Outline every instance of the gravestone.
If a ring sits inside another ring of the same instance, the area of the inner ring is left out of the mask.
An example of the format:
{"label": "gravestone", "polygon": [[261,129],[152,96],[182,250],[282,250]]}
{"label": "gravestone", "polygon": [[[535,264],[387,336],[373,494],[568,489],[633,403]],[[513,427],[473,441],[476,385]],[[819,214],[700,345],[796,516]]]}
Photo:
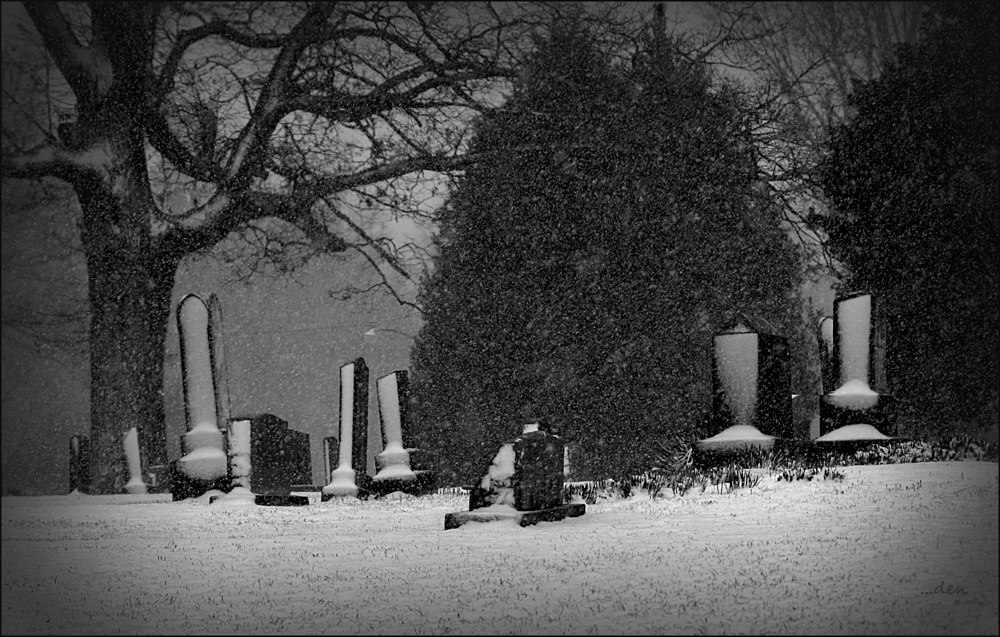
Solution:
{"label": "gravestone", "polygon": [[291,495],[291,485],[311,482],[311,461],[308,434],[290,429],[287,422],[273,414],[261,414],[256,416],[231,419],[229,428],[230,472],[232,476],[232,487],[245,487],[256,495],[255,502],[260,505],[283,506],[296,506],[308,504],[308,497]]}
{"label": "gravestone", "polygon": [[337,468],[339,460],[339,439],[335,436],[326,436],[323,440],[324,474],[324,480],[327,484],[333,479],[333,471]]}
{"label": "gravestone", "polygon": [[585,513],[586,505],[582,503],[564,504],[563,474],[564,470],[564,444],[561,438],[539,429],[538,423],[525,424],[521,436],[502,445],[482,479],[470,492],[469,511],[448,514],[445,518],[445,529],[453,529],[469,522],[484,522],[505,519],[515,519],[520,526],[532,525],[542,521],[557,521],[569,517],[578,517]]}
{"label": "gravestone", "polygon": [[89,493],[90,466],[90,444],[88,436],[78,435],[73,435],[70,440],[69,469],[69,486],[70,492]]}
{"label": "gravestone", "polygon": [[864,292],[854,292],[836,298],[834,305],[833,331],[833,354],[829,362],[831,370],[824,374],[824,381],[829,376],[831,388],[824,385],[824,393],[820,401],[820,433],[821,437],[839,428],[859,424],[868,424],[884,435],[892,437],[897,433],[895,418],[895,397],[889,394],[885,371],[886,328],[883,305],[879,298]]}
{"label": "gravestone", "polygon": [[201,298],[192,293],[182,298],[177,308],[177,319],[181,350],[181,363],[186,417],[188,432],[182,438],[182,448],[185,453],[181,458],[171,463],[171,489],[174,500],[197,497],[212,489],[227,490],[229,481],[224,435],[218,427],[215,368],[212,359],[212,330],[209,309]]}
{"label": "gravestone", "polygon": [[409,404],[408,373],[404,370],[399,370],[377,379],[376,384],[380,418],[385,445],[383,451],[375,457],[378,470],[372,481],[372,490],[379,497],[396,491],[416,495],[433,492],[434,484],[432,473],[426,470],[415,470],[411,463],[411,453],[418,450],[405,448],[403,444],[404,436],[409,427]]}
{"label": "gravestone", "polygon": [[715,335],[712,373],[713,385],[713,402],[712,431],[718,434],[733,426],[754,427],[763,435],[791,439],[795,434],[793,428],[789,352],[787,340],[775,334],[765,322],[739,312],[730,327]]}
{"label": "gravestone", "polygon": [[125,486],[125,491],[130,494],[143,494],[147,493],[147,488],[142,478],[141,461],[138,437],[138,428],[132,427],[126,433],[123,438],[123,445],[130,479]]}
{"label": "gravestone", "polygon": [[[333,470],[329,482],[322,490],[321,501],[325,502],[334,497],[356,497],[369,491],[371,480],[367,473],[368,390],[369,372],[364,359],[360,357],[340,367],[340,422],[339,459],[337,468]],[[356,471],[354,467],[359,467],[361,471]]]}

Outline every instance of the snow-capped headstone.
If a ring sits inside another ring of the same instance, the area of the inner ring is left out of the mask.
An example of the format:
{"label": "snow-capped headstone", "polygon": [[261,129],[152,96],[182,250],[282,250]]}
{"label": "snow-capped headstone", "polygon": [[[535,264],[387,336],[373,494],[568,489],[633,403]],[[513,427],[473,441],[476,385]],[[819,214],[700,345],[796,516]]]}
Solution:
{"label": "snow-capped headstone", "polygon": [[218,428],[216,384],[212,359],[212,334],[209,309],[201,298],[193,294],[189,294],[181,299],[177,309],[177,319],[181,350],[182,374],[188,432],[182,438],[183,457],[171,464],[171,490],[175,500],[199,496],[212,489],[227,490],[229,486],[228,465],[223,432]]}
{"label": "snow-capped headstone", "polygon": [[787,340],[773,333],[764,322],[739,312],[729,328],[714,336],[713,379],[713,411],[712,424],[714,432],[719,433],[733,426],[756,428],[765,435],[789,438],[793,437],[789,355]]}
{"label": "snow-capped headstone", "polygon": [[359,493],[359,476],[353,467],[361,467],[361,475],[366,477],[367,459],[368,369],[362,357],[340,367],[340,419],[339,462],[337,467],[331,474],[330,481],[322,490],[321,500],[326,501],[334,497],[357,497]]}
{"label": "snow-capped headstone", "polygon": [[90,476],[89,466],[90,462],[90,446],[88,437],[81,435],[73,435],[70,440],[69,471],[69,487],[70,493],[88,493]]}
{"label": "snow-capped headstone", "polygon": [[885,367],[886,328],[879,299],[868,293],[855,292],[836,298],[834,305],[834,316],[832,320],[833,351],[828,370],[824,370],[824,383],[831,382],[833,386],[824,385],[825,392],[820,401],[820,425],[819,432],[821,437],[839,428],[857,424],[869,424],[886,436],[896,436],[894,397],[888,394]]}
{"label": "snow-capped headstone", "polygon": [[447,514],[445,520],[445,529],[456,528],[468,522],[482,522],[503,519],[515,519],[522,526],[532,525],[540,521],[555,521],[570,517],[578,517],[585,513],[586,505],[582,503],[564,504],[563,472],[564,468],[564,443],[560,437],[541,430],[537,422],[525,424],[520,437],[502,444],[482,478],[470,491],[469,511]]}
{"label": "snow-capped headstone", "polygon": [[408,374],[405,370],[399,370],[377,379],[376,384],[380,417],[385,444],[384,449],[375,459],[378,470],[372,481],[372,490],[379,498],[394,492],[401,492],[413,495],[420,495],[434,491],[434,477],[431,471],[414,466],[412,454],[420,450],[404,447],[404,437],[408,427],[408,409],[409,405]]}
{"label": "snow-capped headstone", "polygon": [[123,438],[123,445],[130,479],[125,486],[125,491],[130,494],[143,494],[147,493],[147,487],[142,478],[141,461],[139,444],[138,439],[138,428],[132,427],[126,433]]}
{"label": "snow-capped headstone", "polygon": [[407,400],[405,388],[407,375],[407,371],[396,371],[388,375],[377,379],[376,384],[380,418],[385,446],[383,451],[376,456],[376,464],[379,469],[373,479],[378,482],[392,480],[404,482],[416,480],[416,475],[410,467],[409,453],[403,446],[401,414],[405,407],[404,401]]}

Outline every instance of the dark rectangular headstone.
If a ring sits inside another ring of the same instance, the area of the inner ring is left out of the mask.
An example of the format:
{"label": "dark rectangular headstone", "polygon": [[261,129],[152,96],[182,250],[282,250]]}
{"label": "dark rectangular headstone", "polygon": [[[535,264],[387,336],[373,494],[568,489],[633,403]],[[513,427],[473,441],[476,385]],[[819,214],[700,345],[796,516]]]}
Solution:
{"label": "dark rectangular headstone", "polygon": [[364,358],[359,357],[354,362],[353,390],[354,398],[352,441],[352,467],[358,475],[367,475],[368,467],[368,433],[369,385],[369,369],[365,362]]}
{"label": "dark rectangular headstone", "polygon": [[523,434],[514,444],[515,462],[515,471],[513,481],[515,508],[520,511],[533,511],[557,507],[563,504],[563,475],[564,445],[561,438],[541,431]]}
{"label": "dark rectangular headstone", "polygon": [[88,436],[76,435],[71,437],[70,442],[69,473],[69,486],[70,492],[78,491],[82,493],[88,493],[90,476],[90,446]]}
{"label": "dark rectangular headstone", "polygon": [[287,421],[271,414],[261,414],[250,419],[251,470],[250,479],[252,493],[264,495],[286,496],[290,494],[292,484],[307,484],[312,482],[311,465],[308,434],[289,429]]}
{"label": "dark rectangular headstone", "polygon": [[308,433],[290,429],[289,428],[285,444],[288,451],[288,464],[292,484],[312,484],[310,438]]}

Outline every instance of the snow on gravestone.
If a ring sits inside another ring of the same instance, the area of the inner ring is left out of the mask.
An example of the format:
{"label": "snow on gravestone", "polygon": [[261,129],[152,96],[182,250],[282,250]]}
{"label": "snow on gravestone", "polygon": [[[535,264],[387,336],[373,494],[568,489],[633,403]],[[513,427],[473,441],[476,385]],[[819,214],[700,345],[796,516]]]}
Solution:
{"label": "snow on gravestone", "polygon": [[470,492],[470,511],[447,514],[445,518],[445,529],[456,528],[468,522],[485,522],[504,519],[517,520],[520,526],[527,526],[542,521],[555,521],[570,517],[578,517],[585,513],[586,505],[582,503],[564,504],[563,472],[564,444],[561,438],[539,429],[538,423],[525,424],[521,436],[502,445],[482,479]]}
{"label": "snow on gravestone", "polygon": [[375,457],[378,470],[372,481],[372,490],[378,496],[399,492],[417,496],[431,492],[434,488],[434,479],[433,472],[415,467],[413,463],[413,454],[420,450],[404,447],[404,437],[407,430],[409,397],[408,386],[408,373],[404,370],[398,370],[376,380],[379,414],[385,443],[384,450]]}
{"label": "snow on gravestone", "polygon": [[340,420],[339,463],[336,469],[331,472],[330,481],[322,490],[321,500],[325,502],[334,497],[355,497],[359,494],[358,475],[352,465],[361,467],[361,475],[366,477],[367,459],[368,369],[363,358],[359,358],[340,367]]}
{"label": "snow on gravestone", "polygon": [[384,450],[375,457],[379,470],[374,477],[374,481],[411,481],[417,478],[410,466],[409,452],[403,447],[399,387],[399,375],[405,376],[406,372],[397,371],[376,380],[379,411],[385,445]]}
{"label": "snow on gravestone", "polygon": [[713,428],[716,434],[735,426],[756,428],[765,435],[779,437],[793,437],[789,355],[786,339],[772,333],[765,323],[740,313],[730,327],[714,337],[713,376]]}
{"label": "snow on gravestone", "polygon": [[176,311],[181,348],[182,375],[188,431],[182,438],[182,445],[185,455],[172,464],[171,479],[174,500],[197,497],[211,489],[228,490],[228,465],[223,434],[218,427],[215,383],[211,352],[209,311],[203,300],[195,294],[188,294],[180,302]]}
{"label": "snow on gravestone", "polygon": [[130,478],[125,487],[125,491],[130,494],[143,494],[147,493],[147,488],[142,479],[141,462],[140,452],[138,440],[138,431],[136,427],[132,427],[126,433],[123,438],[123,445]]}
{"label": "snow on gravestone", "polygon": [[879,300],[868,293],[856,292],[837,298],[834,303],[833,332],[833,355],[830,359],[831,371],[824,370],[823,378],[832,380],[836,387],[830,389],[824,384],[825,393],[820,401],[820,431],[821,437],[841,427],[858,424],[868,424],[886,436],[894,436],[896,432],[894,398],[886,393],[887,387],[884,364],[885,350],[885,327]]}

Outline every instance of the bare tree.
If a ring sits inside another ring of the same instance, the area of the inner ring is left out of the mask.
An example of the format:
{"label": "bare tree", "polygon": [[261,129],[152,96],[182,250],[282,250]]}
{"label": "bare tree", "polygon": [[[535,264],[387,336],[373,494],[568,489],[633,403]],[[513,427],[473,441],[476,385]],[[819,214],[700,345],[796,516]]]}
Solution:
{"label": "bare tree", "polygon": [[815,172],[830,126],[848,116],[848,97],[855,82],[875,79],[894,58],[896,45],[916,39],[921,15],[928,2],[708,2],[703,7],[700,26],[689,33],[689,53],[716,66],[721,76],[742,88],[752,106],[754,141],[759,153],[759,164],[775,197],[785,205],[786,218],[805,246],[818,248],[808,251],[812,273],[839,272],[836,264],[822,247],[821,234],[807,223],[809,214],[827,209]]}
{"label": "bare tree", "polygon": [[[126,479],[121,458],[121,437],[132,425],[141,427],[144,465],[161,465],[167,462],[162,395],[162,359],[174,277],[182,259],[212,251],[252,268],[264,263],[281,270],[299,265],[315,254],[357,250],[401,277],[409,276],[400,259],[401,247],[373,231],[372,214],[390,208],[401,216],[426,214],[417,197],[422,176],[459,169],[478,159],[465,153],[465,124],[470,114],[500,105],[504,80],[515,72],[518,55],[531,43],[530,33],[563,7],[514,3],[347,2],[285,3],[31,3],[24,4],[30,22],[18,38],[4,38],[4,63],[33,78],[28,89],[4,75],[3,178],[21,180],[58,180],[72,187],[80,208],[80,239],[87,263],[91,382],[91,493],[119,493]],[[44,53],[42,65],[24,64],[33,40]]]}

